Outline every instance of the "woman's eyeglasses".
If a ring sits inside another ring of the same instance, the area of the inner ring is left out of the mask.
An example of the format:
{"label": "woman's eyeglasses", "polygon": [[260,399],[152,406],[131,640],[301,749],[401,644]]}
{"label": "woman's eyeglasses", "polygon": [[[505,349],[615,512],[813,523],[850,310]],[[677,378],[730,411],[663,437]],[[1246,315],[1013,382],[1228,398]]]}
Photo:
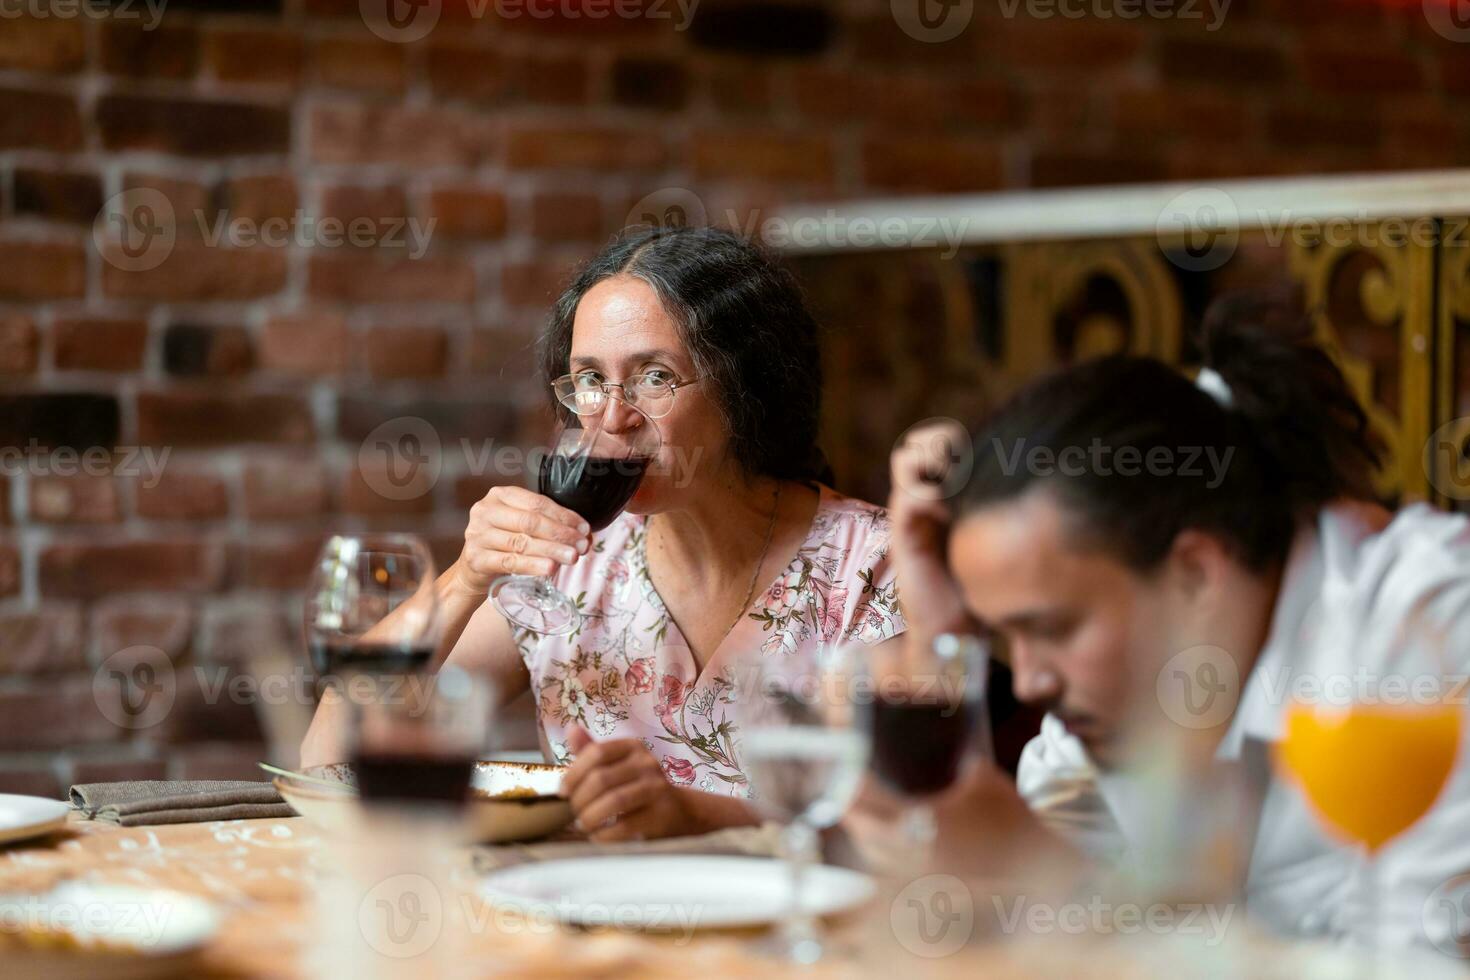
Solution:
{"label": "woman's eyeglasses", "polygon": [[592,415],[601,411],[611,390],[618,389],[627,403],[637,408],[650,418],[657,419],[666,416],[672,408],[675,391],[698,382],[699,378],[686,381],[670,381],[653,374],[642,374],[631,376],[621,383],[608,381],[594,371],[560,376],[551,383],[556,398],[561,405],[578,415]]}

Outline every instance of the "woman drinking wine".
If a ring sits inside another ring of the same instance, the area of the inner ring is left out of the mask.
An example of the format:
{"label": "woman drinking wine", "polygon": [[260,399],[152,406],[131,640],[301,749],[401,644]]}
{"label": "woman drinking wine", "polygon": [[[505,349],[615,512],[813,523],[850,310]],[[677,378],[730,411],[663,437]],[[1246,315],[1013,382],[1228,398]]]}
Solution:
{"label": "woman drinking wine", "polygon": [[[816,439],[821,383],[817,328],[792,277],[756,248],[731,234],[708,229],[650,229],[620,237],[583,270],[556,304],[540,347],[547,390],[563,414],[604,420],[618,445],[641,427],[657,426],[657,451],[622,514],[596,532],[583,516],[528,488],[497,486],[472,508],[460,559],[436,581],[448,662],[492,674],[505,701],[530,688],[537,704],[545,750],[551,759],[572,764],[563,786],[584,828],[601,840],[683,834],[755,821],[735,751],[738,736],[730,716],[735,658],[755,649],[770,657],[812,657],[823,644],[884,641],[905,629],[887,556],[889,524],[882,509],[832,492]],[[558,624],[540,632],[514,626],[488,597],[507,575],[549,577],[556,592],[577,599],[568,630]],[[324,701],[302,748],[303,766],[340,758],[331,717],[341,705]]]}

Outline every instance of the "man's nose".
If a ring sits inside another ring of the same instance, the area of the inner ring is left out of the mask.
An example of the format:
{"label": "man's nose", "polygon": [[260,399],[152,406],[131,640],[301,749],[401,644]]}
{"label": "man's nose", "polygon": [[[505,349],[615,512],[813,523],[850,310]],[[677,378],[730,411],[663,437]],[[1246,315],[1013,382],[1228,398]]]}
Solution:
{"label": "man's nose", "polygon": [[1027,649],[1027,645],[1023,642],[1013,644],[1011,649],[1014,693],[1018,700],[1028,704],[1044,704],[1055,700],[1061,693],[1061,677],[1050,664]]}

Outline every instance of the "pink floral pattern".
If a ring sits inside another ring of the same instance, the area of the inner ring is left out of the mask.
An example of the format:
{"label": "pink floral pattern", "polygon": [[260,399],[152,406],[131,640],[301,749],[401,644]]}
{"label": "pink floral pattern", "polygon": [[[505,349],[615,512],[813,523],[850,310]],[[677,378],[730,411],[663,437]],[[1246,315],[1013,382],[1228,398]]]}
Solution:
{"label": "pink floral pattern", "polygon": [[597,535],[589,555],[557,575],[556,585],[575,600],[584,617],[579,630],[565,637],[548,637],[520,631],[516,637],[531,676],[546,745],[552,758],[567,761],[567,735],[574,726],[584,727],[596,738],[639,738],[655,753],[670,783],[747,796],[746,779],[736,762],[738,733],[730,712],[734,697],[733,659],[757,647],[766,656],[814,656],[823,645],[851,641],[876,643],[905,629],[888,556],[889,527],[883,510],[824,488],[809,534],[791,563],[757,599],[698,676],[692,655],[653,586],[646,566],[646,518],[625,514]]}

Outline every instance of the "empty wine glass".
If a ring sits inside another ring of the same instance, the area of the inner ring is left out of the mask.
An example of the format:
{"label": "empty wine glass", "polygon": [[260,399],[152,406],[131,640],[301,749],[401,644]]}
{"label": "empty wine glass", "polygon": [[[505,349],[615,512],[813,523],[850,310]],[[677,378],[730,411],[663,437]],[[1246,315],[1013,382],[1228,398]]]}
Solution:
{"label": "empty wine glass", "polygon": [[858,789],[867,759],[868,739],[850,699],[840,695],[847,683],[846,662],[841,651],[826,651],[817,663],[798,662],[798,658],[759,656],[743,665],[737,687],[735,712],[739,735],[737,755],[757,805],[772,817],[783,822],[783,855],[790,869],[790,906],[770,951],[789,961],[812,964],[826,952],[816,918],[803,906],[805,877],[809,864],[820,860],[819,831],[835,825],[846,812]]}
{"label": "empty wine glass", "polygon": [[969,766],[979,759],[993,757],[985,698],[990,659],[988,641],[971,635],[942,634],[928,647],[914,649],[901,641],[870,648],[867,657],[873,694],[866,704],[872,740],[870,768],[881,785],[908,803],[902,827],[909,848],[927,857],[937,831],[931,800],[961,779]]}
{"label": "empty wine glass", "polygon": [[[577,414],[576,401],[563,416],[551,451],[540,459],[537,491],[581,516],[595,533],[609,525],[635,495],[648,468],[656,458],[662,441],[656,425],[642,410],[619,398],[601,398],[591,414]],[[512,575],[500,578],[491,586],[490,597],[496,609],[512,624],[540,634],[559,635],[576,631],[581,617],[575,603],[543,576]]]}

